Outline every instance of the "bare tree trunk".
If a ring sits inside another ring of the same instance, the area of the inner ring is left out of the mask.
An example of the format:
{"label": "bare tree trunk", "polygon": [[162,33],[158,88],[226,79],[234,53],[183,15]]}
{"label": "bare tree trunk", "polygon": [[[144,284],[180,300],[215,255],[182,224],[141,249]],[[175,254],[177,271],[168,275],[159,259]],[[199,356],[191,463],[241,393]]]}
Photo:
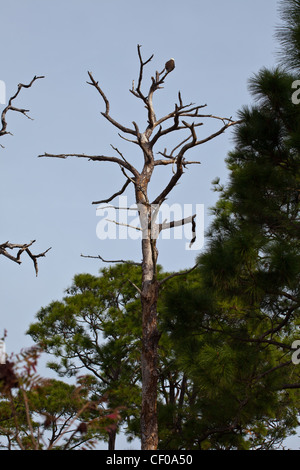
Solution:
{"label": "bare tree trunk", "polygon": [[142,241],[143,257],[144,261],[143,266],[143,275],[141,296],[142,310],[142,353],[141,358],[142,380],[142,397],[141,420],[141,450],[153,450],[157,449],[158,441],[157,402],[157,390],[158,374],[157,370],[158,358],[158,348],[159,336],[157,324],[158,283],[156,279],[156,252],[154,253],[155,248],[153,240],[146,239]]}
{"label": "bare tree trunk", "polygon": [[158,298],[157,265],[158,252],[156,246],[156,240],[153,236],[153,230],[154,220],[152,212],[152,207],[148,200],[148,184],[151,178],[154,167],[154,159],[152,149],[148,147],[144,147],[145,162],[141,175],[135,180],[137,206],[139,210],[139,214],[142,231],[142,277],[141,298],[142,320],[142,344],[141,361],[142,383],[141,429],[141,450],[156,450],[158,443],[157,400],[157,396],[158,374],[157,370],[158,358],[158,345],[159,337],[157,323],[157,302]]}

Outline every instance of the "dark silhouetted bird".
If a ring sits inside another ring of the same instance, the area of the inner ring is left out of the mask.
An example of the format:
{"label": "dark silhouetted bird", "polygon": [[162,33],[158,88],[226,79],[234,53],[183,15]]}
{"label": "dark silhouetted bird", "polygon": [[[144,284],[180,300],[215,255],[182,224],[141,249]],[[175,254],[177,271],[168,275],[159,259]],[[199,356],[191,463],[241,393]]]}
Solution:
{"label": "dark silhouetted bird", "polygon": [[172,58],[166,62],[165,67],[165,68],[168,73],[172,71],[173,69],[174,71],[175,66],[175,62],[174,58]]}

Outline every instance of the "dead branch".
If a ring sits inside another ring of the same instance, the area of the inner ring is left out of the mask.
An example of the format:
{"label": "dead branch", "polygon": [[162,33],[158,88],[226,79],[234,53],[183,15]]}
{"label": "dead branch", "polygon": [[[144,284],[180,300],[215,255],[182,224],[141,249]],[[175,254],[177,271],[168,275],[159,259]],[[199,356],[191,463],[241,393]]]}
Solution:
{"label": "dead branch", "polygon": [[[153,96],[156,91],[161,88],[167,76],[175,67],[173,59],[170,68],[166,67],[160,72],[156,71],[155,76],[151,78],[151,84],[147,94],[143,94],[142,87],[144,68],[152,59],[153,55],[143,61],[140,44],[137,48],[140,66],[138,80],[136,89],[133,81],[130,91],[133,95],[143,101],[148,113],[148,125],[144,132],[141,132],[137,123],[133,122],[134,129],[129,128],[114,120],[110,114],[110,104],[106,95],[93,76],[91,72],[87,72],[91,80],[87,83],[93,86],[104,100],[105,110],[102,115],[121,131],[135,136],[136,140],[126,138],[119,134],[125,140],[139,145],[143,152],[145,165],[141,174],[132,164],[131,165],[117,148],[112,146],[114,150],[118,153],[118,157],[112,157],[101,155],[69,154],[61,154],[57,155],[46,153],[39,157],[66,158],[70,156],[96,161],[104,161],[117,163],[128,180],[121,188],[109,198],[99,201],[94,201],[93,204],[98,204],[104,202],[109,202],[115,197],[123,193],[127,189],[130,180],[135,186],[135,190],[140,192],[143,196],[144,202],[148,203],[147,197],[143,182],[148,179],[147,172],[152,171],[154,167],[172,165],[173,174],[168,184],[158,196],[154,199],[153,204],[161,204],[177,183],[183,174],[183,169],[192,164],[197,164],[201,162],[185,160],[185,154],[189,149],[209,141],[221,134],[232,125],[236,124],[241,121],[234,121],[230,118],[226,118],[210,114],[200,114],[200,110],[208,105],[184,104],[179,90],[178,95],[178,100],[173,111],[156,120],[153,104]],[[161,137],[178,130],[188,130],[190,135],[182,140],[168,153],[166,149],[160,153],[166,160],[154,158],[153,147]],[[188,123],[184,118],[200,119],[205,118],[213,119],[224,123],[222,128],[203,139],[197,139],[196,128],[203,126],[203,122],[194,122]],[[162,124],[173,119],[173,124],[163,129]],[[158,130],[150,141],[153,130],[158,127]],[[124,170],[130,171],[134,178],[130,178]]]}
{"label": "dead branch", "polygon": [[104,117],[116,127],[120,130],[125,133],[130,133],[128,134],[136,135],[136,134],[135,130],[126,127],[122,125],[118,122],[113,119],[110,115],[110,105],[108,100],[105,94],[101,88],[100,87],[98,83],[93,77],[92,73],[88,71],[88,74],[91,80],[91,82],[86,82],[90,85],[94,86],[101,96],[103,98],[106,108],[105,112],[100,113],[104,116]]}
{"label": "dead branch", "polygon": [[149,63],[152,59],[154,55],[153,54],[145,61],[143,61],[141,53],[141,45],[138,45],[137,47],[140,64],[140,72],[139,74],[138,85],[135,91],[134,86],[134,82],[131,90],[130,91],[133,95],[141,99],[145,104],[145,106],[148,111],[148,126],[145,135],[148,139],[152,132],[154,128],[158,125],[157,123],[153,105],[153,96],[156,91],[161,88],[164,81],[167,76],[175,67],[173,59],[172,58],[173,63],[171,68],[166,67],[160,72],[156,71],[155,77],[151,77],[152,82],[148,92],[147,96],[142,93],[141,88],[143,78],[143,74],[144,66]]}
{"label": "dead branch", "polygon": [[[44,257],[51,248],[49,248],[43,252],[38,254],[33,254],[30,249],[35,240],[34,240],[27,244],[16,244],[7,242],[0,244],[0,254],[17,263],[17,264],[21,264],[21,257],[24,251],[32,259],[37,277],[38,274],[38,265],[37,261],[39,257]],[[44,76],[34,76],[30,83],[26,84],[20,83],[18,86],[16,93],[12,96],[10,98],[7,105],[2,112],[1,117],[1,121],[2,127],[0,130],[0,136],[11,134],[7,129],[7,121],[6,119],[8,111],[13,111],[18,112],[24,115],[29,119],[33,119],[27,114],[29,110],[13,106],[13,102],[18,96],[22,89],[23,88],[30,88],[36,80],[44,78]],[[18,250],[16,255],[12,254],[6,250],[14,250],[18,249]]]}
{"label": "dead branch", "polygon": [[138,55],[140,62],[140,70],[139,74],[138,85],[136,91],[134,89],[134,81],[133,84],[132,88],[130,91],[136,96],[142,98],[145,103],[147,104],[147,100],[145,96],[142,94],[141,90],[141,86],[143,78],[143,69],[145,65],[151,61],[154,56],[154,54],[153,54],[145,61],[143,61],[141,54],[141,45],[138,45],[137,47]]}
{"label": "dead branch", "polygon": [[174,160],[177,158],[175,157],[173,157],[174,152],[179,148],[191,138],[191,135],[190,135],[182,141],[177,145],[176,145],[168,156],[167,151],[165,148],[164,152],[158,152],[158,154],[160,154],[166,158],[170,158]]}
{"label": "dead branch", "polygon": [[177,162],[177,167],[176,171],[173,175],[169,182],[166,186],[156,198],[152,201],[152,205],[161,205],[166,198],[169,193],[170,193],[177,183],[181,177],[183,173],[183,166],[180,159]]}
{"label": "dead branch", "polygon": [[103,200],[99,201],[95,201],[91,203],[93,204],[96,204],[107,203],[111,201],[116,197],[122,194],[123,194],[127,187],[130,183],[130,180],[127,180],[121,189],[122,190],[120,190],[112,195],[110,198]]}
{"label": "dead branch", "polygon": [[18,112],[24,115],[29,119],[33,119],[27,114],[29,110],[13,106],[13,102],[18,96],[21,91],[22,88],[30,88],[32,85],[36,80],[44,78],[44,76],[34,76],[30,83],[28,84],[21,84],[23,83],[18,84],[18,87],[16,93],[9,99],[8,104],[3,110],[1,115],[1,119],[2,127],[0,130],[0,136],[2,136],[8,134],[12,135],[11,133],[7,131],[7,125],[6,116],[8,111],[13,111]]}
{"label": "dead branch", "polygon": [[39,158],[43,157],[56,158],[66,159],[68,157],[72,157],[83,158],[94,161],[100,161],[117,163],[120,167],[123,167],[130,171],[135,175],[133,176],[138,176],[138,172],[137,171],[132,165],[127,162],[124,161],[117,157],[113,157],[101,155],[89,155],[73,153],[74,154],[54,154],[46,153],[46,152],[43,154],[38,156]]}
{"label": "dead branch", "polygon": [[169,182],[163,190],[154,200],[151,204],[161,204],[165,200],[166,196],[170,193],[177,183],[181,177],[183,173],[184,161],[184,156],[186,152],[190,149],[207,142],[211,140],[225,132],[230,126],[235,125],[242,121],[232,121],[230,120],[220,129],[214,133],[205,138],[201,140],[197,140],[197,136],[195,131],[195,127],[194,123],[189,124],[184,121],[186,128],[190,129],[191,135],[188,137],[192,140],[189,143],[187,138],[184,142],[186,142],[181,148],[179,152],[175,158],[176,160],[176,166],[177,168]]}
{"label": "dead branch", "polygon": [[106,221],[116,224],[114,225],[124,226],[130,228],[132,228],[138,231],[142,231],[144,230],[140,227],[134,226],[129,224],[118,222],[117,221],[106,218],[105,220],[108,220]]}
{"label": "dead branch", "polygon": [[192,232],[193,236],[189,246],[191,247],[194,243],[196,240],[196,221],[195,223],[196,214],[187,217],[179,220],[167,222],[165,220],[163,223],[157,224],[157,230],[159,234],[162,230],[164,230],[181,226],[191,223],[192,225]]}
{"label": "dead branch", "polygon": [[183,219],[178,220],[174,221],[167,222],[165,221],[159,224],[158,223],[159,231],[160,232],[167,229],[173,228],[184,225],[190,223],[192,223],[193,219],[196,217],[196,213],[195,215],[189,216]]}
{"label": "dead branch", "polygon": [[[174,165],[174,164],[176,160],[173,156],[171,159],[167,160],[155,160],[154,165],[155,166],[161,165],[164,166],[171,164]],[[199,161],[187,161],[183,160],[182,164],[185,168],[187,165],[196,164],[201,164],[201,162]]]}
{"label": "dead branch", "polygon": [[[37,259],[45,256],[47,252],[51,249],[51,247],[41,253],[36,255],[31,252],[30,248],[35,241],[36,240],[32,240],[29,244],[17,244],[6,242],[0,245],[0,254],[17,263],[22,264],[21,257],[24,251],[32,259],[37,277],[38,274],[38,266]],[[6,250],[14,250],[18,249],[17,255],[13,255]]]}
{"label": "dead branch", "polygon": [[242,121],[243,120],[232,121],[230,120],[220,129],[214,133],[203,139],[196,142],[196,145],[200,145],[209,141],[220,135],[225,132],[228,128],[234,125],[240,124]]}
{"label": "dead branch", "polygon": [[140,296],[142,293],[142,292],[140,288],[134,283],[129,279],[128,278],[128,282],[136,289]]}
{"label": "dead branch", "polygon": [[86,258],[99,259],[104,262],[111,263],[122,263],[134,265],[141,266],[142,264],[143,263],[136,262],[129,260],[122,260],[124,259],[118,260],[106,260],[102,257],[99,255],[96,256],[86,255],[81,254],[81,258],[82,257]]}
{"label": "dead branch", "polygon": [[138,208],[136,207],[121,207],[110,205],[106,206],[105,206],[97,208],[98,211],[98,209],[102,210],[110,208],[117,210],[122,210],[133,211],[137,212],[138,210]]}

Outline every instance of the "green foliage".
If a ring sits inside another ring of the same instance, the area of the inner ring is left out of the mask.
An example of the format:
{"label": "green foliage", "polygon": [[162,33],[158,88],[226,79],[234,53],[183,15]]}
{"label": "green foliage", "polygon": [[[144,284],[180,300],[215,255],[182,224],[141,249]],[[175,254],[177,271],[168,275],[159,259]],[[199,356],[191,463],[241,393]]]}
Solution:
{"label": "green foliage", "polygon": [[[221,295],[213,291],[203,293],[203,282],[198,271],[198,284],[192,281],[194,285],[186,296],[188,288],[179,282],[166,295],[163,327],[164,333],[169,335],[173,351],[173,369],[181,371],[186,379],[184,386],[185,391],[183,403],[179,407],[179,399],[173,407],[168,404],[166,410],[160,414],[161,437],[161,448],[220,449],[276,448],[286,436],[292,433],[297,424],[299,397],[294,391],[281,391],[284,384],[289,380],[297,379],[297,371],[280,348],[257,340],[270,325],[268,321],[262,322],[263,313],[259,311],[251,314],[245,308],[245,300],[238,304],[239,298],[227,300]],[[281,367],[284,360],[289,363],[289,367]],[[178,387],[183,391],[183,382]],[[213,297],[213,301],[208,301],[208,297]]]}
{"label": "green foliage", "polygon": [[56,301],[37,312],[37,322],[31,325],[28,331],[32,338],[43,347],[45,351],[55,356],[57,361],[49,362],[48,366],[63,376],[75,376],[83,367],[97,379],[97,395],[107,397],[109,407],[122,406],[122,416],[125,420],[136,414],[135,408],[140,402],[140,368],[139,364],[141,328],[140,304],[134,284],[138,284],[140,277],[140,268],[132,265],[127,264],[103,269],[99,277],[88,274],[82,274],[74,276],[73,285],[66,290],[66,295],[61,302]]}
{"label": "green foliage", "polygon": [[279,56],[283,65],[289,68],[295,69],[299,69],[300,63],[300,4],[299,0],[281,0],[280,5],[280,11],[283,22],[277,29],[277,37],[281,44],[281,48],[279,52]]}
{"label": "green foliage", "polygon": [[[248,342],[249,338],[260,337],[270,326],[269,320],[261,310],[257,301],[249,303],[249,295],[238,291],[238,283],[235,288],[235,295],[228,295],[229,289],[218,290],[208,286],[201,267],[188,274],[175,277],[163,285],[158,305],[160,338],[159,347],[159,387],[158,391],[159,431],[159,449],[244,449],[279,445],[283,438],[294,430],[297,422],[297,396],[287,392],[281,393],[282,384],[293,377],[294,369],[283,369],[277,367],[284,356],[281,350],[263,342]],[[34,339],[46,345],[46,351],[55,355],[59,361],[56,368],[62,374],[73,374],[84,366],[95,377],[94,395],[95,399],[104,394],[109,407],[117,407],[120,412],[120,421],[129,439],[139,435],[139,417],[141,400],[139,355],[140,351],[140,306],[133,283],[138,285],[139,268],[120,265],[101,272],[99,277],[87,275],[77,275],[63,302],[55,302],[37,313],[38,321],[28,329]],[[249,253],[244,259],[251,261]],[[116,425],[112,432],[119,431]],[[127,284],[123,279],[131,279]]]}
{"label": "green foliage", "polygon": [[68,384],[58,380],[41,378],[36,372],[36,368],[40,352],[35,348],[22,352],[15,358],[14,362],[8,361],[0,366],[0,414],[1,418],[0,427],[0,447],[9,450],[58,450],[93,449],[99,440],[106,436],[110,428],[116,425],[119,418],[118,410],[108,410],[103,399],[97,399],[92,395],[95,381],[91,376],[87,376],[78,378],[76,384]]}

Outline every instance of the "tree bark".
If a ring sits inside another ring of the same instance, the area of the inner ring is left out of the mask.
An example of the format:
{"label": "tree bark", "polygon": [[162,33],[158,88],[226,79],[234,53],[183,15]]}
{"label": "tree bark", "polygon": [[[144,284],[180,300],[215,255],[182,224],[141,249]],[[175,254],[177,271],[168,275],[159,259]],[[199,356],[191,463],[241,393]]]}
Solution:
{"label": "tree bark", "polygon": [[[142,351],[141,358],[142,380],[142,397],[141,420],[141,450],[156,450],[158,445],[157,401],[157,396],[158,374],[157,368],[158,360],[158,350],[159,334],[157,324],[157,313],[158,283],[156,279],[156,259],[152,261],[154,246],[153,248],[154,241],[147,239],[142,241],[144,257],[142,291],[141,299],[142,307]],[[156,252],[153,256],[156,258]]]}
{"label": "tree bark", "polygon": [[110,450],[114,451],[115,449],[115,445],[117,430],[115,429],[111,430],[109,430],[108,435],[109,435],[108,444],[108,450]]}
{"label": "tree bark", "polygon": [[152,208],[148,201],[147,194],[147,187],[153,171],[153,155],[149,152],[148,158],[145,164],[140,178],[136,179],[136,199],[139,210],[140,221],[142,229],[142,279],[141,298],[142,320],[142,342],[141,361],[142,383],[141,429],[141,450],[156,450],[158,445],[157,401],[157,396],[158,374],[157,368],[158,360],[158,348],[159,336],[157,324],[157,305],[159,289],[157,278],[157,260],[158,252],[156,246],[156,240],[153,236],[152,229],[153,222],[152,217]]}

